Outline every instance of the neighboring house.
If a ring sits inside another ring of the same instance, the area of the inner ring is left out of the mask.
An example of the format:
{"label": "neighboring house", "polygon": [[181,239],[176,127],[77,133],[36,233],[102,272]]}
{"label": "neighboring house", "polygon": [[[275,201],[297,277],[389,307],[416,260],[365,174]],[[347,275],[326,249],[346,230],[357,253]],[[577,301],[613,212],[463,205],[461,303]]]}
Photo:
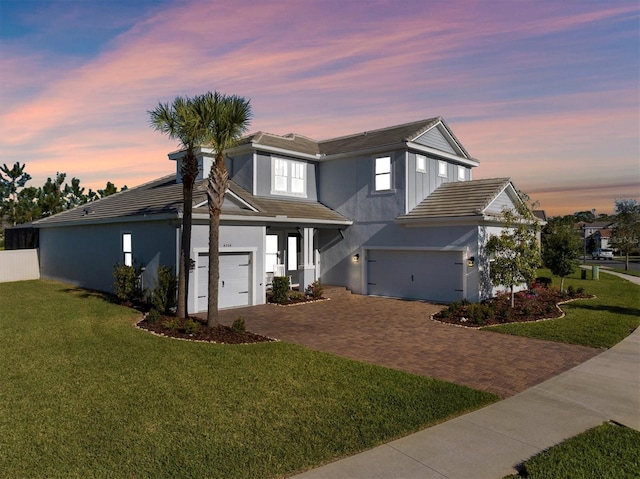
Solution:
{"label": "neighboring house", "polygon": [[612,246],[610,243],[613,231],[612,229],[604,228],[594,233],[593,237],[596,248],[605,249],[611,248]]}
{"label": "neighboring house", "polygon": [[[302,289],[318,278],[325,284],[342,285],[359,294],[450,302],[463,299],[477,301],[492,294],[493,289],[488,279],[489,260],[483,250],[489,235],[502,229],[498,214],[521,201],[509,178],[472,180],[472,170],[479,162],[467,153],[443,119],[439,117],[319,142],[296,134],[280,136],[261,132],[244,137],[236,147],[225,152],[230,181],[222,211],[220,237],[220,308],[264,304],[267,285],[274,274],[285,274]],[[111,291],[113,266],[119,262],[144,267],[143,286],[152,287],[158,265],[169,265],[177,269],[182,209],[180,163],[185,152],[181,151],[168,155],[176,164],[177,173],[36,222],[40,230],[41,276],[101,290]],[[196,149],[201,172],[195,187],[189,301],[190,311],[204,311],[207,305],[209,215],[206,205],[206,177],[214,158],[211,148]]]}
{"label": "neighboring house", "polygon": [[584,243],[586,241],[586,250],[590,252],[596,249],[603,249],[611,247],[609,243],[614,225],[614,223],[607,221],[596,222],[588,223],[582,222],[574,224],[574,230],[578,231]]}

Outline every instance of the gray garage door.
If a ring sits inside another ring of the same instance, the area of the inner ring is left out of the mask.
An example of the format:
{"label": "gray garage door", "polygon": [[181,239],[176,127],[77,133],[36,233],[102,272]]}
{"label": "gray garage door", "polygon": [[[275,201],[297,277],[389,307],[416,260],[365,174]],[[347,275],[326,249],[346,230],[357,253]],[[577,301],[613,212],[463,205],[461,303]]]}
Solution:
{"label": "gray garage door", "polygon": [[[218,306],[220,308],[226,308],[246,306],[250,305],[250,253],[220,253],[220,272]],[[197,307],[198,311],[206,311],[208,302],[208,253],[201,253],[198,257],[198,281],[197,290],[198,298]]]}
{"label": "gray garage door", "polygon": [[459,300],[463,298],[464,266],[462,262],[462,252],[422,251],[404,251],[371,250],[367,251],[367,294],[412,299],[421,299],[435,301],[450,302]]}

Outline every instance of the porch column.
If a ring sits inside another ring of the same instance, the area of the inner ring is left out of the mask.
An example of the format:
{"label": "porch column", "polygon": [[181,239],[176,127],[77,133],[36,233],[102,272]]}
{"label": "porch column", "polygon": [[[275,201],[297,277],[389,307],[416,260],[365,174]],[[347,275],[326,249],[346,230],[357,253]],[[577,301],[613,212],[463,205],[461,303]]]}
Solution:
{"label": "porch column", "polygon": [[302,267],[299,271],[299,281],[301,290],[305,288],[315,281],[314,247],[314,240],[313,236],[314,230],[313,228],[303,228],[303,242],[302,246],[303,262]]}

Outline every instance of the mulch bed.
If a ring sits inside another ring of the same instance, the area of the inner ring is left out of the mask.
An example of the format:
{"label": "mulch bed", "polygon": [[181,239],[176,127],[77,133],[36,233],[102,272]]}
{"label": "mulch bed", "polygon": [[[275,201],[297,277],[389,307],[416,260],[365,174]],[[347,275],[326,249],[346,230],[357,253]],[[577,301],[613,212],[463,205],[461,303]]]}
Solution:
{"label": "mulch bed", "polygon": [[529,322],[559,318],[565,315],[558,305],[572,300],[593,298],[593,296],[582,292],[572,292],[572,295],[554,288],[538,289],[515,293],[515,306],[511,309],[511,293],[505,293],[480,303],[454,303],[432,316],[434,320],[445,323],[475,328],[517,322]]}
{"label": "mulch bed", "polygon": [[250,344],[276,341],[275,339],[252,333],[248,331],[244,332],[235,331],[228,326],[222,325],[212,328],[208,328],[206,322],[197,318],[189,318],[199,326],[196,332],[187,332],[188,326],[193,331],[193,324],[186,324],[189,320],[177,318],[170,316],[160,316],[160,320],[153,322],[149,321],[149,317],[146,315],[144,319],[137,323],[138,328],[149,331],[159,335],[187,340],[209,342],[225,344]]}

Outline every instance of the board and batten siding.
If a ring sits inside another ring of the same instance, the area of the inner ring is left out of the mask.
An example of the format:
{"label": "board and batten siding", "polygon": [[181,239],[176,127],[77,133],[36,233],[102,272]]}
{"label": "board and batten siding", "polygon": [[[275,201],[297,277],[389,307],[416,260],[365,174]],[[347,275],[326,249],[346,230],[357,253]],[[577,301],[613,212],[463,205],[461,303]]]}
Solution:
{"label": "board and batten siding", "polygon": [[448,153],[454,154],[458,154],[455,150],[443,135],[437,127],[434,127],[429,130],[413,141],[416,143],[435,148]]}
{"label": "board and batten siding", "polygon": [[40,279],[40,274],[38,256],[38,249],[23,249],[17,250],[0,251],[0,282],[8,282],[29,280]]}
{"label": "board and batten siding", "polygon": [[502,213],[505,208],[513,210],[515,206],[514,203],[505,190],[498,195],[491,203],[486,209],[486,213],[491,214],[498,214]]}
{"label": "board and batten siding", "polygon": [[[453,164],[448,162],[424,155],[421,156],[426,156],[426,173],[416,171],[416,156],[421,153],[408,153],[407,170],[407,197],[406,214],[414,208],[437,188],[444,183],[458,181],[458,165]],[[439,161],[444,161],[447,163],[447,176],[439,176]],[[465,180],[469,180],[471,176],[470,168],[465,167]]]}

